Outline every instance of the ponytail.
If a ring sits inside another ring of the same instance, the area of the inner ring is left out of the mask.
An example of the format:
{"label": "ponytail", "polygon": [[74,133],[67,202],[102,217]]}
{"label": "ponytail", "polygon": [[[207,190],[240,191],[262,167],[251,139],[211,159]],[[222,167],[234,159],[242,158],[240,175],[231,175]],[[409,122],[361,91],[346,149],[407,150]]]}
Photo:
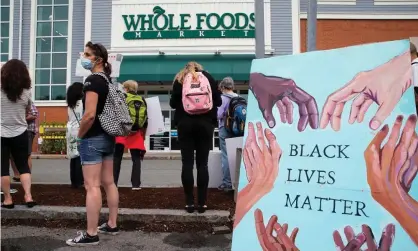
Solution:
{"label": "ponytail", "polygon": [[110,76],[112,72],[112,68],[111,64],[107,62],[107,59],[105,63],[104,61],[104,71],[106,75]]}

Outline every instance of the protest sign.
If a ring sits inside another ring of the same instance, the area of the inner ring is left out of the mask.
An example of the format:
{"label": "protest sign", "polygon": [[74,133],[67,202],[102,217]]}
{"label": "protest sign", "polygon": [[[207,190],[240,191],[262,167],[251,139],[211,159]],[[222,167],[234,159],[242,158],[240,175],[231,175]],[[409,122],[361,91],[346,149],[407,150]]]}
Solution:
{"label": "protest sign", "polygon": [[234,138],[229,138],[225,139],[228,158],[228,160],[230,175],[232,183],[234,189],[238,189],[234,185],[235,182],[237,177],[235,177],[236,175],[236,154],[237,148],[238,148],[242,147],[243,137],[236,137]]}
{"label": "protest sign", "polygon": [[251,68],[248,110],[244,139],[232,247],[232,251],[259,251],[297,250],[308,251],[351,250],[416,250],[418,242],[418,184],[412,184],[417,172],[418,159],[414,94],[411,82],[411,63],[408,40],[362,45],[332,50],[254,60]]}
{"label": "protest sign", "polygon": [[164,132],[165,130],[163,117],[160,103],[158,95],[154,97],[146,98],[145,100],[147,104],[148,128],[147,126],[146,136],[152,135]]}

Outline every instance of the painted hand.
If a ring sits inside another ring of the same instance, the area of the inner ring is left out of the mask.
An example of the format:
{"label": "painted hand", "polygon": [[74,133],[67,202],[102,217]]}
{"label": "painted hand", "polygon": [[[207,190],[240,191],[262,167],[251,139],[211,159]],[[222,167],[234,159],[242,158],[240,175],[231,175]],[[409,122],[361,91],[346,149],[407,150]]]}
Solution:
{"label": "painted hand", "polygon": [[323,130],[330,122],[332,128],[336,131],[340,130],[341,122],[341,118],[345,103],[355,97],[354,101],[352,102],[349,123],[352,124],[356,121],[360,123],[364,120],[365,114],[372,103],[376,103],[379,107],[375,115],[371,120],[369,124],[370,128],[374,130],[378,129],[384,121],[391,113],[396,105],[399,101],[404,93],[411,85],[411,75],[410,56],[408,51],[401,55],[394,58],[388,62],[369,71],[362,72],[356,75],[350,82],[340,89],[329,95],[324,105],[321,117],[320,126]]}
{"label": "painted hand", "polygon": [[[234,227],[238,225],[241,220],[245,215],[261,198],[272,190],[279,171],[279,163],[282,152],[273,133],[269,129],[265,129],[263,136],[263,127],[259,121],[257,124],[257,138],[256,136],[253,123],[249,122],[248,125],[248,135],[245,144],[243,154],[244,164],[246,171],[248,182],[248,184],[238,193]],[[264,134],[269,144],[267,145],[265,141]]]}
{"label": "painted hand", "polygon": [[270,128],[273,128],[276,124],[275,118],[273,117],[272,110],[275,103],[279,110],[280,116],[282,122],[292,124],[293,122],[293,101],[299,106],[299,114],[298,131],[304,131],[309,121],[311,129],[318,129],[318,108],[315,100],[313,97],[297,86],[293,80],[279,77],[270,76],[266,76],[260,73],[251,73],[250,78],[250,88],[257,100],[263,116]]}
{"label": "painted hand", "polygon": [[408,194],[409,190],[418,170],[418,137],[415,131],[417,122],[417,115],[411,115],[406,122],[401,135],[401,129],[403,118],[402,116],[398,116],[393,126],[392,131],[386,144],[381,148],[382,143],[389,133],[389,127],[386,125],[379,131],[366,149],[364,154],[367,168],[367,178],[371,191],[372,197],[382,206],[395,217],[412,239],[418,246],[418,202]]}
{"label": "painted hand", "polygon": [[[371,229],[368,225],[362,225],[362,231],[359,235],[355,235],[354,230],[350,226],[344,227],[344,233],[346,237],[348,243],[345,245],[339,232],[334,230],[333,236],[337,251],[357,251],[361,250],[370,251],[390,251],[392,245],[394,240],[395,230],[395,226],[392,224],[388,224],[383,231],[378,245],[375,240],[374,235]],[[365,250],[360,248],[366,243],[367,247]]]}
{"label": "painted hand", "polygon": [[[300,251],[295,245],[296,236],[299,230],[298,228],[293,229],[291,233],[290,238],[287,234],[288,226],[287,224],[280,225],[277,220],[278,220],[277,216],[272,215],[268,223],[265,227],[262,210],[256,209],[254,214],[255,216],[255,224],[258,238],[263,251]],[[277,236],[273,235],[274,230]]]}
{"label": "painted hand", "polygon": [[257,123],[257,131],[258,145],[256,137],[253,123],[249,122],[248,125],[248,134],[245,145],[243,157],[248,181],[252,186],[258,190],[253,192],[259,192],[264,191],[267,193],[271,191],[278,174],[279,169],[278,168],[279,162],[282,152],[277,142],[274,134],[269,129],[265,129],[264,133],[269,143],[268,147],[264,139],[263,130],[262,126],[260,122]]}

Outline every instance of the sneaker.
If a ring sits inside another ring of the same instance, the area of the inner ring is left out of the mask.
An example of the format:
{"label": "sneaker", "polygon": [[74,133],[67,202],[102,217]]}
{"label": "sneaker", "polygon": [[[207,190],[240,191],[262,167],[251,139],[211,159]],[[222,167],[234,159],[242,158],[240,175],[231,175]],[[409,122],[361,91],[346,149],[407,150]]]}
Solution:
{"label": "sneaker", "polygon": [[98,228],[98,232],[103,234],[116,235],[119,233],[119,229],[118,227],[112,228],[106,223],[104,223],[99,227]]}
{"label": "sneaker", "polygon": [[224,184],[220,184],[222,185],[218,186],[218,190],[221,191],[223,191],[226,187],[226,185]]}
{"label": "sneaker", "polygon": [[233,191],[233,190],[232,186],[224,186],[226,187],[222,190],[225,192],[229,192]]}
{"label": "sneaker", "polygon": [[218,188],[219,191],[229,192],[233,190],[232,186],[224,185],[226,184],[221,184]]}
{"label": "sneaker", "polygon": [[79,231],[78,230],[77,235],[74,239],[68,239],[66,242],[67,245],[72,246],[81,246],[81,247],[85,246],[98,245],[99,243],[99,239],[98,235],[94,236],[90,236],[84,231]]}
{"label": "sneaker", "polygon": [[141,187],[132,187],[132,190],[135,191],[141,190]]}
{"label": "sneaker", "polygon": [[[10,188],[10,194],[14,194],[18,192],[18,190],[16,189]],[[0,194],[3,195],[3,191],[1,191]]]}

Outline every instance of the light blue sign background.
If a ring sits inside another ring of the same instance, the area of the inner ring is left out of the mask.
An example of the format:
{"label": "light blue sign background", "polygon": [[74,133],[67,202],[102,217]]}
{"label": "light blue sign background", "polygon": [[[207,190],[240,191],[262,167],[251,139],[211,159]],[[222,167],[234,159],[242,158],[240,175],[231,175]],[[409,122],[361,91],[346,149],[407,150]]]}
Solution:
{"label": "light blue sign background", "polygon": [[[350,125],[348,121],[352,101],[346,103],[342,117],[340,132],[334,132],[329,125],[326,129],[313,130],[308,126],[304,132],[297,132],[297,122],[299,118],[296,103],[294,110],[294,121],[292,125],[281,123],[277,107],[272,108],[276,121],[276,126],[272,129],[283,152],[279,165],[279,174],[272,191],[261,199],[244,217],[234,231],[232,251],[253,251],[262,250],[258,240],[255,227],[254,210],[258,208],[263,211],[265,226],[273,214],[278,215],[278,223],[289,223],[289,232],[297,226],[299,230],[296,240],[296,246],[302,251],[327,251],[335,250],[332,232],[338,230],[345,242],[344,227],[348,225],[352,226],[356,234],[360,233],[362,223],[370,226],[378,243],[385,225],[394,222],[396,230],[395,240],[392,247],[393,251],[416,250],[418,249],[403,229],[391,215],[372,198],[367,180],[365,162],[363,157],[364,151],[375,134],[369,127],[369,122],[378,109],[375,103],[369,109],[363,122]],[[370,70],[409,50],[409,40],[396,41],[364,45],[332,50],[254,60],[252,64],[251,72],[257,72],[267,75],[293,79],[297,85],[315,98],[320,113],[328,95],[345,85],[359,72]],[[332,144],[337,145],[350,145],[346,153],[351,159],[338,159],[295,157],[290,156],[290,144],[304,144],[309,154],[315,145],[324,146]],[[288,176],[287,168],[299,169],[335,171],[336,182],[332,185],[319,186],[316,182],[286,183]],[[314,196],[361,201],[367,205],[365,211],[369,218],[341,214],[343,206],[338,207],[340,213],[332,214],[332,202],[322,202],[323,212],[318,212],[319,203],[314,200]],[[414,94],[412,86],[406,92],[394,110],[385,122],[391,127],[397,116],[402,114],[406,117],[416,112]],[[263,128],[268,128],[253,93],[249,90],[247,122],[262,122]],[[304,201],[305,196],[310,195],[312,210],[284,207],[287,193],[294,197],[300,194]],[[242,160],[239,183],[239,191],[248,184],[244,165]],[[409,194],[418,199],[418,182],[415,182]],[[244,142],[247,136],[245,131]]]}

